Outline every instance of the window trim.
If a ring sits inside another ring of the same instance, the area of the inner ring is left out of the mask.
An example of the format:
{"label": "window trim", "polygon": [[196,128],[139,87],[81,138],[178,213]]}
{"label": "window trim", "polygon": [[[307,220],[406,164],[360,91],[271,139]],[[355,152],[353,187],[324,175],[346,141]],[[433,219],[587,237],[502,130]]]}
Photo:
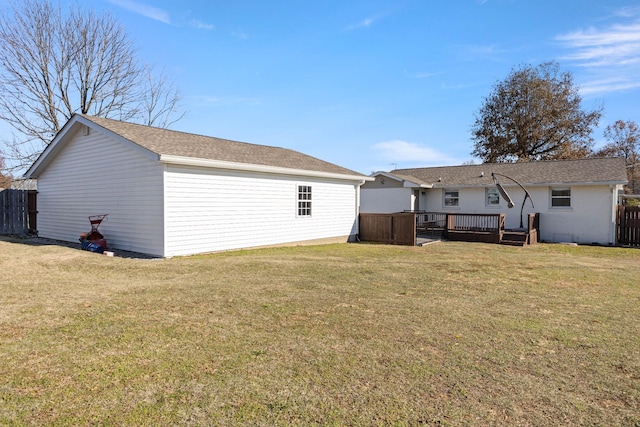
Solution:
{"label": "window trim", "polygon": [[297,184],[296,187],[296,217],[304,218],[312,216],[312,200],[312,186],[304,184]]}
{"label": "window trim", "polygon": [[[550,187],[549,192],[550,201],[549,202],[549,207],[552,209],[572,209],[572,187]],[[555,200],[568,200],[569,205],[554,205]],[[554,191],[568,191],[568,195],[554,195]]]}
{"label": "window trim", "polygon": [[[459,208],[460,204],[460,193],[459,189],[443,189],[443,196],[442,203],[444,208]],[[458,194],[454,197],[448,197],[447,194],[449,193],[454,193]],[[451,200],[451,201],[455,200],[455,204],[447,204],[447,200]]]}

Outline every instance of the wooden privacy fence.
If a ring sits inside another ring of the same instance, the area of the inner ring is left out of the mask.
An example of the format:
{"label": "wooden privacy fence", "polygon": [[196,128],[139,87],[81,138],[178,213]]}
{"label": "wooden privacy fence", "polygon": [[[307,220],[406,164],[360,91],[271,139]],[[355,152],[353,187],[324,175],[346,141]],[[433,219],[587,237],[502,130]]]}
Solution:
{"label": "wooden privacy fence", "polygon": [[359,223],[359,237],[361,241],[366,241],[382,243],[415,246],[417,242],[416,229],[416,213],[410,213],[376,214],[368,213],[366,214],[360,214]]}
{"label": "wooden privacy fence", "polygon": [[0,191],[0,234],[18,235],[37,234],[37,191],[33,190],[22,190],[6,189]]}
{"label": "wooden privacy fence", "polygon": [[640,246],[640,207],[634,207],[630,206],[618,205],[617,228],[617,243],[621,245]]}

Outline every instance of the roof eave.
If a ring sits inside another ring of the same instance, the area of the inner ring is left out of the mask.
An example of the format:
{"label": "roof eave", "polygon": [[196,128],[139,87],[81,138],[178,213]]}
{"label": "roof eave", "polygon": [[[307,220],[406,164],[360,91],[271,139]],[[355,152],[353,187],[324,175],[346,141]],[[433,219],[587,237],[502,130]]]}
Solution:
{"label": "roof eave", "polygon": [[[394,180],[402,183],[404,188],[414,188],[418,187],[419,188],[427,189],[434,188],[432,184],[419,183],[415,181],[408,180],[405,178],[391,174],[392,173],[381,171],[377,171],[379,172],[375,172],[370,176],[383,176]],[[368,181],[372,181],[376,179],[372,179]]]}
{"label": "roof eave", "polygon": [[76,124],[84,125],[91,129],[96,130],[112,138],[145,155],[152,160],[158,160],[158,154],[110,130],[103,127],[79,114],[74,114],[42,152],[36,160],[25,173],[24,177],[28,179],[36,179],[64,147],[68,141],[67,135],[70,133]]}
{"label": "roof eave", "polygon": [[81,117],[75,114],[62,128],[54,137],[50,143],[45,148],[34,162],[24,174],[23,177],[27,179],[36,179],[41,171],[49,164],[51,157],[61,150],[64,145],[66,135],[73,126]]}
{"label": "roof eave", "polygon": [[161,154],[158,159],[162,163],[187,166],[192,166],[240,171],[270,173],[276,174],[322,178],[363,182],[366,181],[374,181],[374,178],[363,175],[355,175],[289,168],[252,164],[197,158],[171,155]]}
{"label": "roof eave", "polygon": [[[529,183],[522,182],[522,185],[526,187],[539,187],[562,186],[585,186],[608,185],[624,185],[628,184],[628,180],[610,180],[606,181],[584,181],[562,182]],[[478,188],[495,186],[495,184],[489,183],[478,184],[460,183],[438,183],[432,186],[434,188]],[[517,187],[518,185],[514,183],[506,182],[501,184],[503,187]]]}

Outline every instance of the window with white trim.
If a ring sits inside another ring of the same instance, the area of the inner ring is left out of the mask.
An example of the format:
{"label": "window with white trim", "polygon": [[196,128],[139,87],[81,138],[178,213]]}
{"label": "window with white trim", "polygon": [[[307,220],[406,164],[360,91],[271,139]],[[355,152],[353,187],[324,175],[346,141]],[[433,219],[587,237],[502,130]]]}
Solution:
{"label": "window with white trim", "polygon": [[493,206],[499,206],[500,202],[500,197],[499,192],[497,188],[486,188],[486,193],[485,191],[486,197],[486,205],[490,207]]}
{"label": "window with white trim", "polygon": [[551,207],[571,207],[571,188],[551,188]]}
{"label": "window with white trim", "polygon": [[297,216],[311,216],[312,198],[312,187],[307,185],[298,185],[297,196]]}
{"label": "window with white trim", "polygon": [[459,190],[444,190],[443,197],[443,206],[446,207],[455,207],[459,206]]}

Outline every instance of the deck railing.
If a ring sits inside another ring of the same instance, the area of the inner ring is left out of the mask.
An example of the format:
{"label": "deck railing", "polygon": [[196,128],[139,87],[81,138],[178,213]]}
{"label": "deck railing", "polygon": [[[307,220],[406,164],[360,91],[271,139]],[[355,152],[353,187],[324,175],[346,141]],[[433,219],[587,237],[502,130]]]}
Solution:
{"label": "deck railing", "polygon": [[[500,213],[492,214],[444,213],[440,212],[406,211],[402,213],[388,214],[360,214],[360,239],[364,241],[374,241],[387,243],[415,245],[415,239],[411,237],[417,235],[428,236],[439,236],[450,240],[501,243],[505,230],[505,214]],[[539,226],[539,214],[529,214],[528,219],[528,229],[525,234],[531,237],[533,244],[537,239],[537,230]]]}
{"label": "deck railing", "polygon": [[418,229],[445,229],[447,224],[447,213],[421,212],[416,212],[416,222]]}
{"label": "deck railing", "polygon": [[447,219],[447,230],[465,231],[496,232],[504,229],[504,224],[505,214],[467,214],[449,213]]}
{"label": "deck railing", "polygon": [[484,214],[480,213],[476,214],[458,213],[434,212],[417,211],[413,212],[416,216],[416,229],[418,233],[431,236],[436,235],[452,240],[489,242],[494,243],[499,243],[504,232],[505,224],[505,214]]}
{"label": "deck railing", "polygon": [[443,235],[449,240],[468,241],[494,243],[500,243],[504,232],[505,214],[473,214],[449,213],[447,216],[447,225]]}

